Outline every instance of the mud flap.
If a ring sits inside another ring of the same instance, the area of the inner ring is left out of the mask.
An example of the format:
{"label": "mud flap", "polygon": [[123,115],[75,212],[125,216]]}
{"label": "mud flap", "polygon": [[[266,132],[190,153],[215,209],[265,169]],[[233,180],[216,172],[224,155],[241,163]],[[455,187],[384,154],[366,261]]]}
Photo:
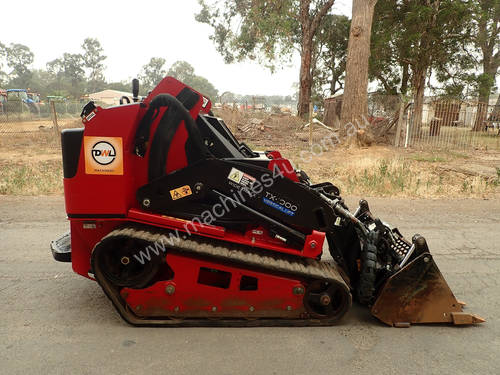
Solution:
{"label": "mud flap", "polygon": [[372,314],[386,324],[398,327],[406,327],[414,323],[438,323],[471,324],[484,322],[484,319],[472,314],[463,313],[462,308],[465,304],[456,299],[429,252],[425,252],[413,260],[387,280],[371,310]]}

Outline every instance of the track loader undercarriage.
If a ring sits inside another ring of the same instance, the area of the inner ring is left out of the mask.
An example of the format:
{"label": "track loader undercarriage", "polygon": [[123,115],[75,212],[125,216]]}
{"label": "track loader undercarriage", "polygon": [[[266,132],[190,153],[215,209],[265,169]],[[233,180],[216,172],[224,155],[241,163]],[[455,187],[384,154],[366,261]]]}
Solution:
{"label": "track loader undercarriage", "polygon": [[[64,131],[62,136],[66,205],[72,232],[51,244],[56,260],[71,261],[75,272],[97,280],[122,317],[131,324],[142,326],[184,326],[207,325],[246,326],[271,325],[330,325],[336,323],[348,312],[353,300],[370,307],[373,315],[388,325],[407,326],[413,323],[443,323],[468,324],[482,322],[482,318],[462,312],[463,303],[457,301],[438,269],[423,237],[416,234],[410,242],[395,228],[373,216],[366,201],[362,200],[354,214],[349,211],[336,187],[330,183],[312,184],[304,172],[297,170],[278,151],[256,152],[236,140],[223,121],[210,114],[210,100],[168,76],[142,101],[105,110],[90,103],[81,112],[85,129]],[[332,259],[324,259],[327,248]]]}

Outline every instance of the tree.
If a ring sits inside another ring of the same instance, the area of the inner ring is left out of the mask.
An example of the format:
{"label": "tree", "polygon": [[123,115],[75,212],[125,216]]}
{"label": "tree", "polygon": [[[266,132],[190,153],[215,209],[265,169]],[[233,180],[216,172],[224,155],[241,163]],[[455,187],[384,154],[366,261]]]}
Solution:
{"label": "tree", "polygon": [[188,81],[190,81],[194,75],[194,69],[190,64],[185,61],[177,61],[172,65],[168,71],[167,75],[171,76],[189,85]]}
{"label": "tree", "polygon": [[453,84],[449,87],[460,88],[459,80],[465,80],[466,76],[465,72],[471,68],[472,60],[468,48],[473,34],[471,30],[470,4],[469,0],[379,0],[375,9],[374,32],[371,45],[373,53],[370,70],[371,76],[381,82],[386,92],[392,94],[401,93],[405,95],[410,86],[413,96],[413,122],[417,135],[421,126],[426,80],[434,69],[439,82],[444,83],[451,79]]}
{"label": "tree", "polygon": [[58,84],[57,85],[58,91],[67,91],[72,97],[77,98],[80,96],[83,91],[83,85],[85,78],[85,72],[83,68],[83,58],[81,54],[64,53],[62,58],[56,59],[48,63],[47,64],[47,70],[54,77]]}
{"label": "tree", "polygon": [[171,76],[183,82],[197,91],[206,96],[213,99],[217,98],[218,93],[214,86],[204,77],[198,76],[194,73],[194,68],[188,63],[184,61],[176,61],[170,68],[167,75]]}
{"label": "tree", "polygon": [[154,57],[150,59],[149,64],[144,65],[139,76],[142,83],[142,90],[144,94],[152,90],[164,77],[166,73],[164,67],[166,60],[160,57]]}
{"label": "tree", "polygon": [[52,80],[52,75],[45,70],[38,69],[32,70],[32,78],[29,87],[31,91],[38,93],[43,96],[49,95],[50,87]]}
{"label": "tree", "polygon": [[370,64],[369,65],[369,76],[371,80],[377,80],[382,86],[382,92],[389,95],[396,95],[400,93],[406,96],[409,85],[410,73],[408,58],[408,52],[411,47],[412,42],[404,37],[405,15],[400,7],[395,0],[378,0],[375,7],[372,27]]}
{"label": "tree", "polygon": [[106,85],[107,90],[108,89],[126,92],[130,92],[131,90],[131,82],[125,81],[121,81],[119,82],[111,82],[107,84]]}
{"label": "tree", "polygon": [[300,84],[298,110],[299,117],[308,113],[313,81],[312,58],[314,45],[313,41],[322,20],[328,13],[333,5],[334,0],[279,0],[270,2],[265,0],[242,1],[238,0],[224,0],[221,6],[213,1],[209,4],[204,0],[199,0],[202,10],[196,16],[197,21],[211,25],[214,31],[211,37],[220,52],[228,63],[245,59],[258,59],[274,70],[276,60],[287,58],[291,56],[296,49],[300,51],[301,61],[299,79]]}
{"label": "tree", "polygon": [[9,74],[10,78],[10,84],[19,88],[28,88],[31,79],[32,73],[29,66],[33,63],[34,58],[34,54],[26,45],[11,43],[9,47],[6,48],[7,64],[12,70]]}
{"label": "tree", "polygon": [[95,92],[105,84],[104,76],[103,72],[105,67],[103,62],[107,57],[103,55],[103,49],[100,43],[97,39],[91,38],[86,38],[82,44],[82,48],[84,51],[82,58],[83,60],[84,66],[88,71],[88,88],[89,92]]}
{"label": "tree", "polygon": [[320,25],[320,29],[315,40],[316,46],[313,61],[314,66],[313,71],[314,82],[313,89],[313,96],[317,96],[316,102],[328,95],[333,96],[339,91],[343,89],[343,84],[345,73],[347,50],[350,26],[350,20],[348,17],[339,15],[326,15]]}
{"label": "tree", "polygon": [[377,0],[353,0],[352,17],[347,55],[345,86],[341,112],[341,123],[345,125],[348,123],[355,124],[359,124],[366,120],[368,109],[368,98],[367,94],[368,82],[368,68],[370,53],[370,42],[372,22],[375,4]]}
{"label": "tree", "polygon": [[209,82],[205,77],[197,76],[197,75],[192,78],[190,85],[191,87],[212,100],[216,100],[218,96],[218,91],[211,82]]}
{"label": "tree", "polygon": [[4,44],[0,42],[0,87],[3,87],[4,84],[6,84],[7,78],[7,74],[3,69],[6,64],[5,60],[6,60],[7,53],[7,49],[5,45]]}
{"label": "tree", "polygon": [[[416,41],[414,52],[410,54],[409,64],[412,72],[412,85],[414,100],[414,125],[418,135],[422,121],[425,84],[426,79],[432,66],[445,66],[453,59],[453,53],[459,50],[461,43],[466,44],[470,34],[465,31],[464,27],[468,25],[469,13],[467,0],[425,0],[425,6],[413,1],[410,10],[413,16],[410,20],[411,30]],[[447,49],[445,43],[453,47]]]}
{"label": "tree", "polygon": [[476,119],[474,129],[476,131],[484,129],[482,125],[486,117],[490,94],[494,86],[496,77],[500,63],[500,2],[497,0],[479,0],[473,17],[476,24],[476,33],[475,43],[481,54],[482,73],[478,78],[478,106]]}

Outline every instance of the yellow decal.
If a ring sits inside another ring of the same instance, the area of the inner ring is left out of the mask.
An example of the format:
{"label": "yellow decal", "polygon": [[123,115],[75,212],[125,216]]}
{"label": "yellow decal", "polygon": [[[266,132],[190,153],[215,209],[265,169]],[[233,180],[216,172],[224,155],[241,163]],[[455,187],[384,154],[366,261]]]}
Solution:
{"label": "yellow decal", "polygon": [[123,152],[122,137],[107,137],[85,136],[84,141],[85,167],[85,173],[88,174],[111,175],[123,175]]}
{"label": "yellow decal", "polygon": [[228,179],[234,182],[238,183],[242,180],[244,173],[235,168],[232,168],[228,176]]}
{"label": "yellow decal", "polygon": [[187,185],[171,190],[170,191],[170,195],[171,193],[172,200],[177,200],[183,198],[187,196],[192,195],[192,193],[191,189],[189,185]]}

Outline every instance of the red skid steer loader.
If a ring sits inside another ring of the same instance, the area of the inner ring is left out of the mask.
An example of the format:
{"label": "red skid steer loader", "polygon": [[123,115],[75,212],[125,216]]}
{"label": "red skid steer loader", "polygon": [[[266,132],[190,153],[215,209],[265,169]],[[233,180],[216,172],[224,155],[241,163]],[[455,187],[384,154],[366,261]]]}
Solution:
{"label": "red skid steer loader", "polygon": [[[336,323],[348,312],[353,300],[369,307],[374,316],[390,326],[408,326],[414,323],[441,323],[470,324],[482,322],[480,317],[462,312],[463,304],[455,298],[435,263],[424,238],[417,234],[409,241],[395,228],[375,217],[363,199],[354,213],[348,210],[337,187],[328,182],[313,184],[304,171],[297,170],[277,151],[258,152],[236,139],[223,121],[212,114],[210,99],[168,76],[144,99],[138,99],[139,83],[133,80],[133,101],[123,97],[123,105],[104,109],[89,101],[81,115],[84,127],[62,131],[62,150],[66,209],[71,231],[51,243],[52,254],[57,261],[71,262],[74,272],[97,281],[125,321],[136,326],[213,326],[330,325]],[[321,259],[327,250],[332,258]]]}

